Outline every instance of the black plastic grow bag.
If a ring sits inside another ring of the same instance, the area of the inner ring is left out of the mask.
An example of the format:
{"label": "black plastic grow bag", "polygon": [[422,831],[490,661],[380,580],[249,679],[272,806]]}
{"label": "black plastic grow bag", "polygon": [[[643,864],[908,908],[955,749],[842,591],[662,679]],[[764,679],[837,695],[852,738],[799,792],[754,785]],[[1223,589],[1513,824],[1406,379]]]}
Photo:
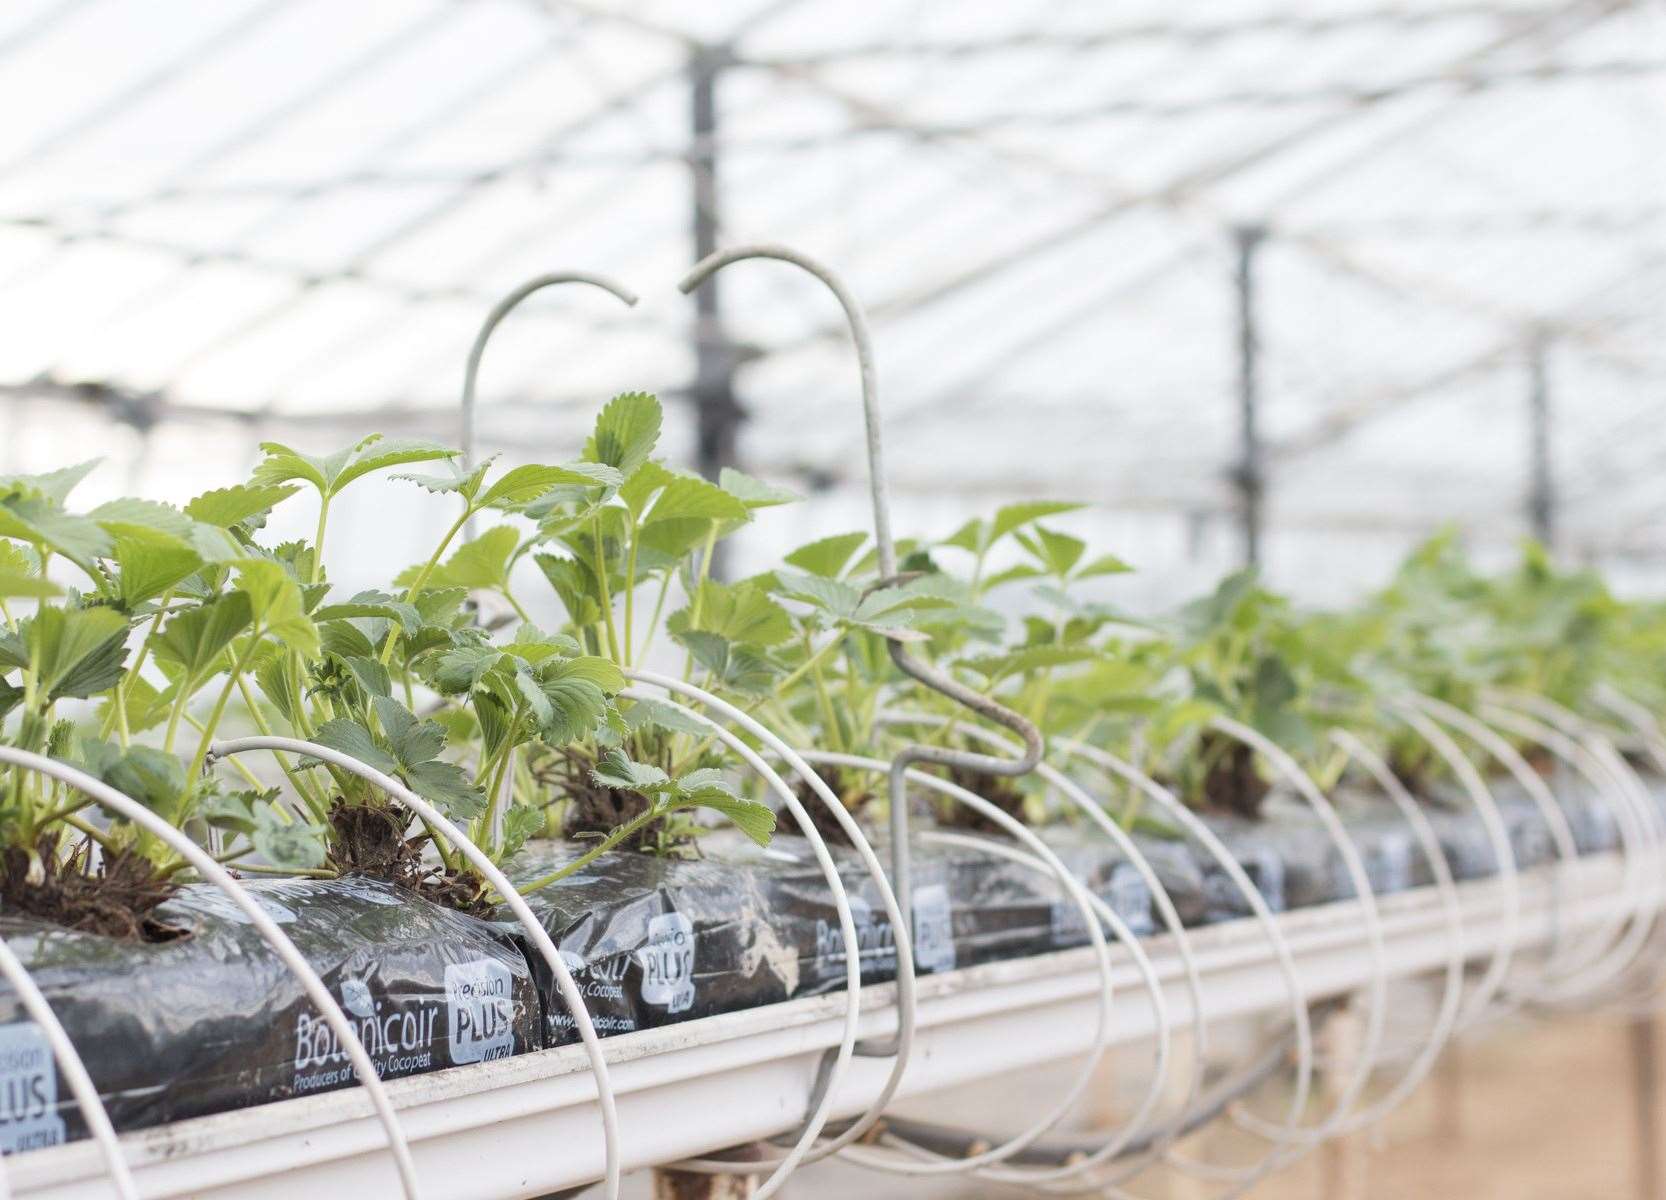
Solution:
{"label": "black plastic grow bag", "polygon": [[[159,945],[133,944],[13,918],[0,919],[0,931],[28,968],[77,1048],[118,1131],[131,1129],[354,1085],[357,1079],[342,1047],[290,973],[236,907],[215,887],[191,885],[157,911],[161,920],[190,930],[189,936]],[[248,881],[245,885],[319,973],[348,1016],[384,1079],[520,1054],[538,1045],[538,1001],[525,960],[512,942],[487,925],[375,881],[352,879]],[[9,990],[0,993],[0,1149],[12,1152],[85,1135],[78,1107],[57,1071],[43,1034]]]}

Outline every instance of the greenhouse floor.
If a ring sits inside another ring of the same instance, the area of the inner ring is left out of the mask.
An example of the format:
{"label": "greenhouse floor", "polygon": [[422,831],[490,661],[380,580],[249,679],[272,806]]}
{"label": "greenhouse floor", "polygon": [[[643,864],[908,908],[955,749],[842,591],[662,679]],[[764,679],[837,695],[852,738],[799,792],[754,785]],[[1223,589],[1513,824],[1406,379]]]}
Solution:
{"label": "greenhouse floor", "polygon": [[[1388,1200],[1448,1196],[1476,1200],[1576,1200],[1659,1196],[1639,1189],[1629,1026],[1619,1018],[1579,1017],[1540,1023],[1513,1021],[1473,1036],[1448,1052],[1435,1076],[1394,1115],[1351,1147],[1327,1148],[1251,1192],[1255,1200]],[[869,1200],[953,1200],[1025,1194],[975,1182],[907,1182],[841,1165],[824,1165],[801,1174],[789,1187],[792,1200],[833,1200],[859,1194]],[[1058,1081],[1039,1070],[961,1090],[952,1101],[907,1105],[913,1115],[992,1120],[997,1104],[1010,1112],[1019,1092],[1042,1099]],[[1219,1191],[1208,1185],[1153,1174],[1134,1190],[1155,1200],[1200,1200]],[[1228,1136],[1214,1130],[1192,1141],[1192,1152],[1226,1156]],[[628,1200],[646,1200],[650,1193],[646,1174],[627,1181]],[[1137,1051],[1128,1051],[1119,1064],[1131,1074],[1144,1065]]]}

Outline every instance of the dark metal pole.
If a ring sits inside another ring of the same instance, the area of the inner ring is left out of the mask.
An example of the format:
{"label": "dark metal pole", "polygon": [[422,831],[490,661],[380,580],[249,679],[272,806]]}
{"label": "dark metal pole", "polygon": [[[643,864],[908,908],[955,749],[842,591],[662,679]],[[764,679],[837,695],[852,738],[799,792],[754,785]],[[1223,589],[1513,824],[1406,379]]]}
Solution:
{"label": "dark metal pole", "polygon": [[1259,226],[1245,226],[1234,229],[1237,251],[1236,293],[1238,318],[1239,401],[1241,456],[1233,477],[1238,490],[1243,537],[1243,562],[1248,567],[1260,566],[1265,482],[1264,458],[1258,422],[1259,394],[1259,339],[1256,322],[1255,267],[1256,254],[1265,237],[1265,229]]}
{"label": "dark metal pole", "polygon": [[[712,277],[696,292],[695,375],[692,396],[696,409],[698,470],[715,481],[723,467],[736,465],[737,431],[744,414],[736,401],[734,383],[736,352],[723,327],[720,305],[720,281]],[[716,138],[717,128],[716,85],[727,56],[720,48],[696,47],[690,60],[692,136],[691,156],[694,258],[697,262],[717,249],[720,225]]]}
{"label": "dark metal pole", "polygon": [[1555,512],[1556,504],[1553,465],[1551,457],[1551,419],[1547,369],[1547,338],[1537,333],[1530,343],[1528,360],[1529,400],[1530,478],[1528,500],[1528,516],[1534,536],[1547,547],[1554,547],[1556,531]]}

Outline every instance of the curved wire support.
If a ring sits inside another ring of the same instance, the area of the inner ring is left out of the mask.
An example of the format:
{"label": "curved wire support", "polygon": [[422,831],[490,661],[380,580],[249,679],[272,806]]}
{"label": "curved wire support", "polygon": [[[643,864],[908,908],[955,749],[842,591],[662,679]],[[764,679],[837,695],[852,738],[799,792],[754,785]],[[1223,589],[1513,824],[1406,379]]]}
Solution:
{"label": "curved wire support", "polygon": [[[59,1068],[63,1073],[93,1139],[97,1142],[116,1191],[121,1200],[137,1200],[138,1192],[117,1139],[113,1124],[79,1053],[29,971],[4,937],[0,937],[0,973],[15,991],[26,1014],[40,1029]],[[0,746],[0,762],[9,763],[18,769],[35,770],[41,769],[29,760],[40,756]],[[9,1198],[11,1191],[4,1163],[0,1159],[0,1194]]]}
{"label": "curved wire support", "polygon": [[[1043,757],[1044,745],[1041,733],[1032,722],[933,666],[913,657],[899,640],[888,640],[889,655],[899,670],[929,688],[1016,734],[1024,742],[1025,754],[1016,760],[935,746],[915,745],[904,747],[894,758],[888,787],[893,861],[892,884],[904,912],[912,920],[906,773],[912,764],[928,763],[999,777],[1016,777],[1029,773]],[[785,246],[752,243],[717,252],[698,262],[678,284],[686,295],[725,266],[747,259],[760,258],[783,261],[811,274],[834,294],[845,315],[858,358],[880,586],[898,582],[896,553],[890,523],[879,408],[877,374],[865,312],[838,275],[820,263]],[[889,1053],[895,1046],[871,1046],[866,1053]]]}
{"label": "curved wire support", "polygon": [[621,1172],[617,1111],[607,1063],[583,999],[566,964],[546,932],[513,884],[482,850],[437,809],[394,778],[342,752],[314,742],[287,737],[262,735],[212,743],[207,762],[255,751],[287,752],[313,758],[354,774],[394,798],[445,836],[502,898],[550,968],[579,1033],[595,1079],[603,1127],[607,1200],[618,1200]]}
{"label": "curved wire support", "polygon": [[[0,746],[0,762],[49,776],[81,792],[103,808],[145,830],[185,860],[206,881],[225,893],[299,982],[346,1053],[385,1130],[405,1196],[413,1200],[421,1194],[410,1150],[399,1120],[374,1065],[346,1014],[290,938],[219,863],[188,837],[140,803],[93,776],[66,763],[14,747]],[[26,990],[19,990],[26,1007],[43,1028],[91,1130],[100,1143],[119,1193],[127,1200],[138,1194],[115,1140],[114,1131],[91,1080],[62,1027],[25,973]],[[29,1002],[28,991],[39,1001],[39,1011]]]}
{"label": "curved wire support", "polygon": [[[1411,702],[1430,716],[1467,737],[1503,766],[1534,802],[1547,827],[1559,862],[1564,866],[1578,861],[1579,853],[1566,817],[1546,783],[1510,742],[1481,720],[1448,703],[1424,694],[1411,696]],[[1558,889],[1552,896],[1552,946],[1542,970],[1541,982],[1582,969],[1590,957],[1580,946],[1568,944],[1569,931],[1561,917],[1561,894]],[[1510,991],[1531,1000],[1535,984],[1511,985]],[[1563,960],[1572,950],[1582,956],[1569,963]]]}
{"label": "curved wire support", "polygon": [[860,947],[851,906],[841,877],[826,844],[790,786],[754,749],[715,721],[679,701],[662,699],[642,688],[630,687],[619,693],[630,700],[655,699],[694,720],[757,773],[794,818],[820,866],[834,901],[846,957],[846,1000],[844,1026],[828,1077],[828,1085],[814,1100],[795,1143],[787,1155],[768,1164],[775,1168],[753,1194],[756,1200],[766,1200],[780,1188],[812,1148],[830,1116],[836,1088],[855,1050],[860,1016]]}
{"label": "curved wire support", "polygon": [[1423,1046],[1398,1081],[1371,1105],[1344,1123],[1339,1132],[1353,1132],[1382,1120],[1421,1086],[1456,1031],[1461,1008],[1465,965],[1462,911],[1453,875],[1434,830],[1421,808],[1381,756],[1350,731],[1331,729],[1331,740],[1360,765],[1389,798],[1410,827],[1429,866],[1442,908],[1448,940],[1448,953],[1441,1001]]}
{"label": "curved wire support", "polygon": [[[721,715],[756,738],[764,747],[787,763],[825,805],[849,839],[876,885],[881,902],[892,928],[897,961],[896,974],[898,1029],[892,1068],[874,1101],[850,1126],[799,1159],[799,1165],[823,1159],[863,1136],[877,1121],[899,1087],[912,1049],[915,1021],[915,972],[913,947],[909,924],[903,920],[899,898],[888,884],[883,867],[855,821],[823,779],[800,754],[748,714],[716,696],[684,680],[637,668],[623,671],[627,678],[691,698]],[[679,1169],[705,1173],[760,1174],[776,1168],[783,1159],[766,1156],[749,1162],[695,1158],[677,1164]],[[829,1092],[834,1058],[827,1058],[818,1076],[809,1107],[814,1110],[820,1106],[823,1092]]]}
{"label": "curved wire support", "polygon": [[1491,851],[1503,896],[1503,930],[1485,971],[1471,993],[1459,1017],[1459,1031],[1486,1017],[1508,978],[1521,928],[1521,903],[1519,869],[1502,815],[1482,776],[1454,740],[1410,698],[1390,703],[1389,707],[1396,717],[1421,737],[1453,773],[1478,816]]}
{"label": "curved wire support", "polygon": [[[1054,738],[1053,747],[1135,787],[1204,848],[1245,901],[1273,951],[1291,1008],[1292,1038],[1296,1054],[1295,1081],[1285,1125],[1293,1127],[1309,1101],[1315,1068],[1315,1049],[1307,995],[1296,969],[1293,954],[1265,898],[1218,835],[1171,791],[1118,756],[1097,747],[1068,738]],[[1288,1139],[1273,1139],[1273,1145],[1261,1159],[1242,1167],[1218,1165],[1191,1158],[1171,1149],[1164,1152],[1161,1160],[1174,1169],[1196,1177],[1237,1183],[1245,1190],[1278,1168]]]}
{"label": "curved wire support", "polygon": [[[1108,947],[1100,921],[1110,923],[1118,936],[1134,947],[1138,944],[1118,915],[1086,891],[1054,853],[1034,834],[987,800],[945,779],[911,770],[905,779],[962,803],[1021,843],[1036,858],[1044,863],[1080,910],[1096,956],[1101,985],[1095,1048],[1085,1061],[1073,1086],[1066,1091],[1063,1100],[1020,1134],[976,1154],[947,1161],[930,1155],[928,1161],[907,1160],[876,1153],[872,1147],[848,1146],[841,1153],[841,1157],[864,1166],[910,1176],[934,1176],[967,1173],[977,1168],[995,1165],[1019,1153],[1066,1117],[1090,1084],[1107,1047],[1114,1025],[1114,981]],[[830,752],[816,752],[805,755],[809,762],[888,774],[892,765],[882,760]],[[1142,949],[1137,959],[1149,987],[1161,991],[1153,969]]]}
{"label": "curved wire support", "polygon": [[[1179,1107],[1182,1112],[1190,1110],[1202,1090],[1207,1062],[1208,1031],[1201,979],[1188,933],[1169,894],[1139,847],[1082,787],[1044,761],[1037,768],[1038,775],[1056,793],[1102,831],[1128,860],[1147,888],[1179,957],[1192,1009],[1193,1064],[1187,1088]],[[1130,1130],[1092,1151],[1078,1155],[1071,1174],[1085,1174],[1122,1155],[1144,1136],[1144,1129]],[[1152,1087],[1157,1094],[1166,1080],[1170,1033],[1166,1006],[1156,994],[1152,1000],[1160,1034],[1159,1050]],[[942,714],[882,712],[878,719],[883,724],[946,725],[950,719]],[[1092,1188],[1108,1195],[1113,1186],[1140,1173],[1148,1163],[1138,1162],[1119,1169],[1115,1177],[1097,1176],[1092,1182]],[[1179,1134],[1179,1126],[1171,1123],[1168,1129],[1155,1131],[1145,1142],[1147,1159],[1160,1155]],[[991,731],[970,728],[963,731],[988,744],[1012,751],[1012,744]],[[985,1173],[986,1178],[1034,1185],[1031,1178]],[[1011,848],[980,841],[980,847],[998,846],[1001,853]]]}
{"label": "curved wire support", "polygon": [[1294,1127],[1267,1121],[1242,1108],[1233,1110],[1233,1119],[1242,1127],[1262,1137],[1282,1138],[1294,1133],[1297,1143],[1308,1148],[1319,1143],[1345,1124],[1353,1108],[1367,1086],[1381,1052],[1386,1014],[1387,970],[1386,949],[1375,894],[1357,848],[1328,800],[1296,761],[1278,745],[1249,726],[1221,715],[1211,719],[1211,728],[1252,748],[1266,758],[1312,809],[1335,846],[1355,891],[1355,900],[1364,919],[1371,974],[1367,992],[1369,1009],[1363,1048],[1345,1085],[1340,1089],[1331,1113],[1316,1125]]}
{"label": "curved wire support", "polygon": [[1626,889],[1630,902],[1620,921],[1625,930],[1593,961],[1586,966],[1579,977],[1543,990],[1535,999],[1545,1007],[1585,1006],[1600,1002],[1603,990],[1618,984],[1642,956],[1658,919],[1656,884],[1646,866],[1655,838],[1639,801],[1612,772],[1609,766],[1586,743],[1516,708],[1494,701],[1483,707],[1482,716],[1497,727],[1539,745],[1563,761],[1613,804],[1626,864]]}
{"label": "curved wire support", "polygon": [[1593,693],[1594,701],[1619,718],[1638,735],[1657,771],[1666,773],[1666,736],[1657,718],[1648,708],[1606,682],[1597,686]]}
{"label": "curved wire support", "polygon": [[476,335],[467,359],[460,409],[460,444],[462,463],[465,473],[473,468],[476,449],[476,388],[479,369],[485,348],[496,328],[511,311],[532,295],[549,287],[573,283],[586,284],[609,292],[629,307],[638,304],[637,294],[605,276],[584,272],[570,271],[541,274],[525,282],[500,299],[489,312]]}

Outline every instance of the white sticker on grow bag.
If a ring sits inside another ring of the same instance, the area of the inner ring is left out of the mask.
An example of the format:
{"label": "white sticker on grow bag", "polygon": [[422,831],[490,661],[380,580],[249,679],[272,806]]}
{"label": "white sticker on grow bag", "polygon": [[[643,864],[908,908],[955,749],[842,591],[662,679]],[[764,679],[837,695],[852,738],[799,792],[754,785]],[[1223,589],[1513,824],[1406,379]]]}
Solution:
{"label": "white sticker on grow bag", "polygon": [[474,1063],[510,1057],[514,1050],[514,1027],[513,976],[505,965],[494,960],[482,959],[460,964],[447,964],[445,971],[449,1039],[452,1061],[456,1064]]}
{"label": "white sticker on grow bag", "polygon": [[47,1040],[40,1028],[31,1021],[0,1027],[0,1151],[9,1154],[63,1143],[66,1137],[64,1120],[57,1112],[58,1095],[55,1063]]}
{"label": "white sticker on grow bag", "polygon": [[694,971],[695,936],[691,921],[681,913],[667,913],[652,918],[649,923],[647,944],[637,951],[635,956],[643,971],[641,994],[644,1003],[663,1007],[671,1014],[683,1012],[692,1007],[695,998]]}
{"label": "white sticker on grow bag", "polygon": [[956,949],[953,936],[951,904],[947,887],[942,884],[931,884],[915,888],[912,899],[913,916],[914,956],[917,969],[926,972],[953,970],[956,964]]}

